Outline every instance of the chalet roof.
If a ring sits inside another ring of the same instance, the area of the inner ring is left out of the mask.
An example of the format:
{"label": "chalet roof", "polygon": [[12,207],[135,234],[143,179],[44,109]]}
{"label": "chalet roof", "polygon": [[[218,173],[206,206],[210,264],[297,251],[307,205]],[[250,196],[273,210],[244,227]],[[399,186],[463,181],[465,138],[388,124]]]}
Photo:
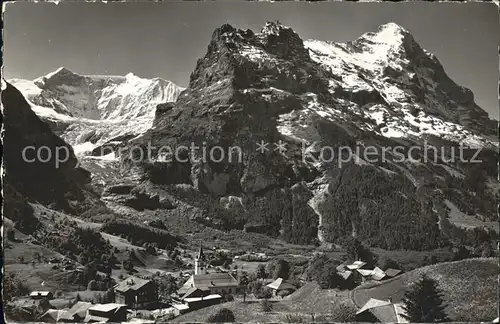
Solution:
{"label": "chalet roof", "polygon": [[50,295],[51,294],[53,294],[49,291],[32,291],[29,296],[31,297],[35,297],[39,296],[46,297]]}
{"label": "chalet roof", "polygon": [[203,291],[208,291],[210,290],[208,286],[206,287],[194,287],[194,283],[191,287],[192,280],[188,280],[184,285],[177,290],[177,295],[181,297],[183,296],[187,296],[198,290]]}
{"label": "chalet roof", "polygon": [[180,311],[182,310],[186,310],[189,309],[189,306],[184,304],[172,304],[172,307]]}
{"label": "chalet roof", "polygon": [[400,323],[401,321],[402,320],[397,317],[395,306],[393,304],[389,304],[389,305],[372,308],[367,311],[371,312],[381,323]]}
{"label": "chalet roof", "polygon": [[141,318],[132,318],[128,320],[127,323],[135,323],[140,324],[155,323],[155,320],[149,320]]}
{"label": "chalet roof", "polygon": [[127,306],[123,304],[113,303],[109,303],[105,304],[98,304],[94,305],[87,310],[93,311],[106,312],[115,311],[115,312],[119,309],[123,307],[125,307]]}
{"label": "chalet roof", "polygon": [[187,298],[191,295],[192,295],[196,292],[200,291],[201,292],[205,291],[207,290],[203,290],[195,287],[191,287],[193,288],[190,288],[184,293],[182,297],[183,299]]}
{"label": "chalet roof", "polygon": [[353,271],[347,271],[349,270],[345,271],[346,270],[337,272],[337,274],[341,276],[344,280],[346,280],[351,276],[352,272]]}
{"label": "chalet roof", "polygon": [[367,262],[360,261],[356,261],[351,264],[346,266],[349,270],[353,270],[360,269],[367,264],[365,263]]}
{"label": "chalet roof", "polygon": [[371,275],[372,279],[377,280],[382,280],[386,275],[384,271],[378,267],[375,267],[373,270]]}
{"label": "chalet roof", "polygon": [[199,297],[185,298],[184,301],[188,303],[198,302],[202,301],[207,300],[221,299],[222,297],[221,295],[217,294],[214,294],[203,297]]}
{"label": "chalet roof", "polygon": [[380,300],[372,298],[370,298],[366,304],[359,310],[358,310],[356,314],[358,314],[362,313],[367,310],[372,308],[384,306],[392,304],[388,301]]}
{"label": "chalet roof", "polygon": [[336,269],[339,273],[340,272],[346,271],[346,265],[344,264],[342,264],[338,266],[337,265]]}
{"label": "chalet roof", "polygon": [[58,322],[64,319],[71,320],[73,320],[73,318],[69,316],[68,312],[67,310],[63,310],[49,309],[42,315],[38,318],[41,320],[47,321],[50,317],[51,318],[56,322]]}
{"label": "chalet roof", "polygon": [[381,280],[386,277],[386,275],[384,271],[378,267],[373,268],[375,269],[357,269],[358,272],[364,277],[370,277],[375,280]]}
{"label": "chalet roof", "polygon": [[114,286],[114,290],[121,292],[126,292],[130,290],[138,290],[151,281],[152,280],[148,280],[140,278],[133,276],[131,276]]}
{"label": "chalet roof", "polygon": [[207,274],[194,275],[192,276],[193,280],[193,285],[195,288],[204,289],[212,287],[228,287],[237,286],[238,282],[231,274],[227,273],[211,273]]}
{"label": "chalet roof", "polygon": [[282,279],[284,278],[279,278],[267,285],[265,286],[272,289],[277,290],[293,289],[294,291],[296,288],[296,287],[290,283],[284,280]]}
{"label": "chalet roof", "polygon": [[355,270],[358,271],[363,277],[370,276],[372,275],[373,271],[374,270],[360,269]]}
{"label": "chalet roof", "polygon": [[71,307],[67,312],[68,317],[73,320],[74,316],[76,315],[80,317],[80,318],[84,318],[86,315],[87,310],[93,306],[94,306],[92,303],[88,302],[79,301]]}
{"label": "chalet roof", "polygon": [[151,312],[154,316],[155,318],[166,315],[170,314],[175,313],[176,308],[174,307],[167,307],[169,308],[164,308],[152,310]]}
{"label": "chalet roof", "polygon": [[406,314],[400,304],[394,304],[390,302],[371,298],[356,314],[356,316],[364,312],[370,312],[374,316],[382,323],[405,323],[409,322],[401,315]]}
{"label": "chalet roof", "polygon": [[105,323],[109,321],[110,320],[109,318],[92,315],[88,314],[83,321],[86,323],[91,322]]}
{"label": "chalet roof", "polygon": [[390,277],[394,277],[401,273],[401,271],[402,270],[389,268],[385,270],[385,272],[386,276]]}
{"label": "chalet roof", "polygon": [[375,280],[379,281],[385,278],[386,277],[385,273],[384,273],[375,272],[371,274],[371,277],[374,281]]}

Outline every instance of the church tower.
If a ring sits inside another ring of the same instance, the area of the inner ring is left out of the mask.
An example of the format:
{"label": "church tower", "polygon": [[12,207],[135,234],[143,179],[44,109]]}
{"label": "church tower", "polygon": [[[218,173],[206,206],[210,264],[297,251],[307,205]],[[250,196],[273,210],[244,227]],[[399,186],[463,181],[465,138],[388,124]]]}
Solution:
{"label": "church tower", "polygon": [[202,245],[200,243],[200,248],[198,254],[195,258],[194,263],[195,265],[194,274],[197,275],[206,273],[206,259],[204,254],[203,251]]}

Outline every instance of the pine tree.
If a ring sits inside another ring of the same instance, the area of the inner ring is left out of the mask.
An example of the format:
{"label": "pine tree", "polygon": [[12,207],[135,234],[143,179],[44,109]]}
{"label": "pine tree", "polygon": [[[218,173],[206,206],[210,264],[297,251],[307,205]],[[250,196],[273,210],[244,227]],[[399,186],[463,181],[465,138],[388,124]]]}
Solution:
{"label": "pine tree", "polygon": [[407,313],[403,316],[411,322],[420,323],[442,322],[449,321],[444,310],[446,306],[443,300],[443,296],[438,287],[438,283],[432,279],[423,274],[420,280],[414,284],[412,286],[405,294],[403,301],[404,305],[403,308]]}
{"label": "pine tree", "polygon": [[266,278],[267,276],[266,270],[264,264],[259,264],[259,265],[256,272],[257,278],[262,279]]}
{"label": "pine tree", "polygon": [[243,302],[246,302],[246,297],[249,281],[248,274],[245,272],[244,271],[239,279],[239,283],[240,289],[243,294]]}

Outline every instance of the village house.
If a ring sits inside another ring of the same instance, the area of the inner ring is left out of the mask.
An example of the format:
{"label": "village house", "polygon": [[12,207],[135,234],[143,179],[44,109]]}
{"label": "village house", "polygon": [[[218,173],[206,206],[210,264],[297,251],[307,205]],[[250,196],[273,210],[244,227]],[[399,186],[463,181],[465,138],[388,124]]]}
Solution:
{"label": "village house", "polygon": [[[344,280],[346,288],[347,287],[351,287],[355,286],[360,282],[362,281],[362,277],[360,273],[358,271],[354,270],[349,270],[348,265],[344,264],[341,265],[340,265],[336,268],[338,276],[339,275]],[[354,265],[349,265],[350,267],[356,269],[354,268],[361,266],[365,266],[360,264],[359,265],[353,266]]]}
{"label": "village house", "polygon": [[74,323],[83,322],[87,314],[88,309],[94,306],[94,304],[87,302],[78,301],[77,303],[73,305],[70,309],[50,309],[46,311],[43,315],[38,318],[39,321],[44,322],[65,322]]}
{"label": "village house", "polygon": [[361,322],[394,323],[408,323],[408,320],[403,316],[405,312],[401,304],[397,304],[393,303],[390,299],[385,301],[371,298],[361,309],[357,311],[356,316],[356,322]]}
{"label": "village house", "polygon": [[357,271],[362,277],[363,281],[372,280],[379,281],[384,280],[395,277],[401,273],[401,270],[393,269],[390,268],[384,271],[378,267],[373,268],[375,269],[357,269]]}
{"label": "village house", "polygon": [[99,322],[123,322],[127,320],[127,316],[128,312],[127,309],[127,305],[114,303],[109,303],[107,304],[101,304],[95,305],[89,308],[86,316],[83,321],[84,323]]}
{"label": "village house", "polygon": [[28,296],[24,296],[22,297],[16,298],[13,300],[7,303],[7,306],[10,307],[18,309],[24,313],[24,315],[28,316],[31,319],[35,311],[45,300],[43,299],[36,298],[32,298]]}
{"label": "village house", "polygon": [[70,309],[66,311],[65,317],[74,323],[80,322],[84,322],[83,321],[87,314],[88,309],[94,306],[95,305],[89,302],[78,301],[77,303],[73,305]]}
{"label": "village house", "polygon": [[269,288],[274,291],[275,294],[277,294],[281,291],[287,291],[290,293],[296,290],[296,287],[282,278],[277,278],[276,280],[265,286]]}
{"label": "village house", "polygon": [[189,306],[184,304],[172,304],[172,307],[175,309],[174,314],[177,316],[183,314],[184,314],[189,311]]}
{"label": "village house", "polygon": [[221,296],[233,294],[237,293],[238,282],[230,273],[220,272],[215,272],[209,273],[207,269],[207,261],[201,245],[199,251],[194,261],[194,273],[178,291],[177,293],[180,298],[190,298],[205,297],[209,295],[219,294]]}
{"label": "village house", "polygon": [[133,276],[131,276],[114,286],[115,296],[115,302],[126,305],[130,308],[149,308],[155,306],[158,301],[158,295],[156,283],[152,280],[147,280]]}
{"label": "village house", "polygon": [[29,296],[32,299],[40,299],[45,298],[50,300],[53,299],[53,293],[49,291],[34,291],[30,293]]}
{"label": "village house", "polygon": [[67,310],[51,309],[49,309],[37,319],[39,321],[45,323],[67,322],[74,322],[69,318],[67,314]]}
{"label": "village house", "polygon": [[234,294],[237,292],[238,282],[230,273],[208,273],[206,274],[192,275],[178,291],[178,295],[183,298],[190,297],[201,297],[213,294],[228,295]]}
{"label": "village house", "polygon": [[[372,280],[379,281],[385,279],[386,275],[384,271],[378,267],[375,267],[369,274],[367,278]],[[361,271],[363,270],[359,270],[357,271]]]}
{"label": "village house", "polygon": [[344,266],[348,269],[346,270],[354,271],[359,269],[363,269],[366,265],[366,262],[360,261],[356,261],[351,264],[346,265]]}

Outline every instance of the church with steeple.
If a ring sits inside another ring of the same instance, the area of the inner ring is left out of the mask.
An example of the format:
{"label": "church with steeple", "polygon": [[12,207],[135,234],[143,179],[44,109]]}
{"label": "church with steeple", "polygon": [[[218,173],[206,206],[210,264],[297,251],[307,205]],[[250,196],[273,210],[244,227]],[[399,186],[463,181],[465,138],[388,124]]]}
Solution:
{"label": "church with steeple", "polygon": [[205,256],[203,252],[203,247],[200,243],[199,253],[195,256],[194,261],[194,274],[197,275],[203,274],[207,273],[207,261]]}
{"label": "church with steeple", "polygon": [[235,294],[238,286],[238,282],[230,273],[224,272],[209,272],[209,262],[203,250],[203,246],[200,243],[200,248],[194,258],[194,273],[178,291],[177,293],[181,299],[192,297],[199,297],[217,294],[221,296]]}

